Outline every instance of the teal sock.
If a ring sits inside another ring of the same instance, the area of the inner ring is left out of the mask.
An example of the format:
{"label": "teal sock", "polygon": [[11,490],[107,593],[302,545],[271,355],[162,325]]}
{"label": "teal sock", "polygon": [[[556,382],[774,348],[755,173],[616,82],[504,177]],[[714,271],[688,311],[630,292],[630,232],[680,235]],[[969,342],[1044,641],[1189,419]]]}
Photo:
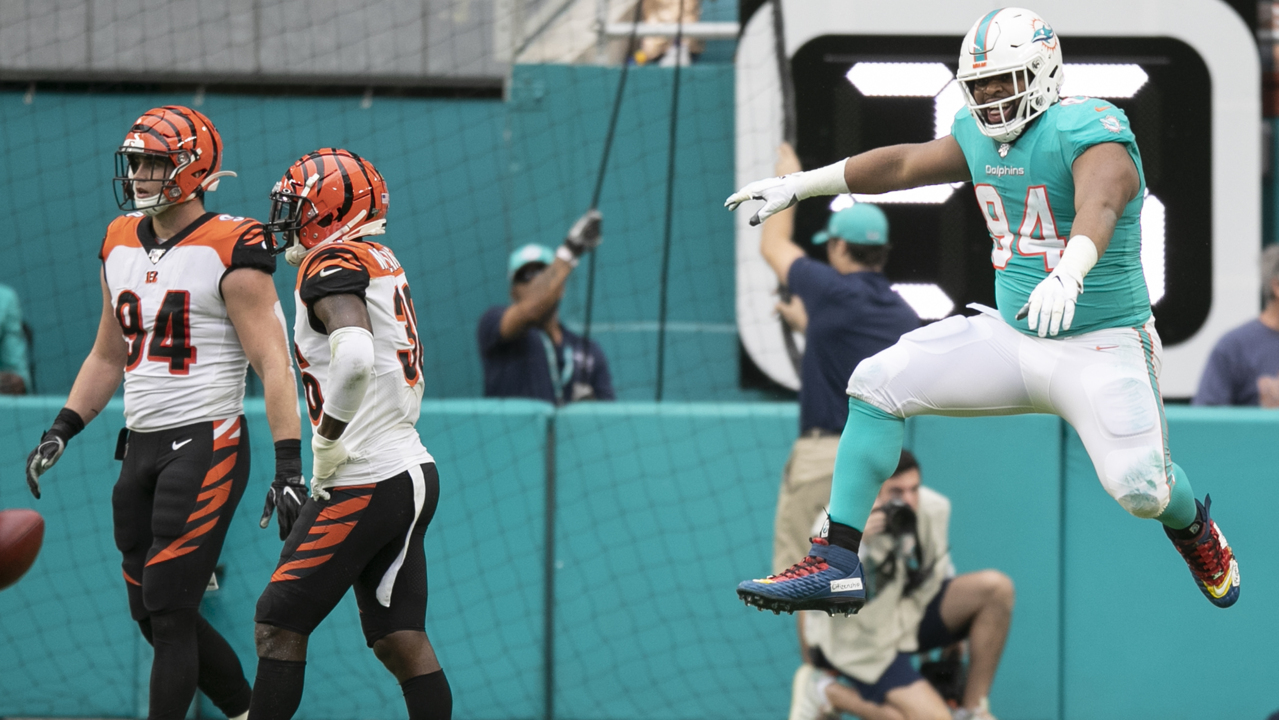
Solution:
{"label": "teal sock", "polygon": [[899,463],[904,434],[904,421],[860,399],[850,399],[848,419],[839,443],[834,469],[829,513],[831,521],[861,529],[868,517],[883,481],[890,477]]}
{"label": "teal sock", "polygon": [[1180,530],[1189,527],[1197,518],[1198,513],[1193,491],[1184,470],[1174,462],[1173,469],[1175,481],[1171,489],[1170,501],[1165,509],[1156,519],[1171,529]]}

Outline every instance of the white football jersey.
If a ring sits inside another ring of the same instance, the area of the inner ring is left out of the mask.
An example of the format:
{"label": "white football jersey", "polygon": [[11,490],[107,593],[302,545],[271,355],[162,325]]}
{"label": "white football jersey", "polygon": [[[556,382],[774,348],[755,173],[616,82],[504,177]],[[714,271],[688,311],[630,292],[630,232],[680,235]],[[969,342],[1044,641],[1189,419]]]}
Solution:
{"label": "white football jersey", "polygon": [[370,320],[374,344],[373,374],[359,409],[340,437],[351,459],[337,469],[331,483],[336,486],[358,485],[390,479],[414,466],[433,462],[416,431],[423,391],[422,355],[412,297],[403,269],[389,248],[361,239],[327,244],[309,253],[299,269],[296,293],[295,354],[300,369],[309,417],[314,428],[321,419],[331,357],[328,332],[310,308],[326,295],[351,294],[364,298]]}
{"label": "white football jersey", "polygon": [[162,245],[154,235],[151,219],[140,213],[131,213],[115,219],[108,228],[100,254],[114,312],[128,348],[124,380],[125,426],[134,431],[149,432],[241,415],[248,362],[221,295],[221,280],[235,267],[252,267],[273,274],[276,262],[264,243],[262,226],[255,220],[208,212]]}

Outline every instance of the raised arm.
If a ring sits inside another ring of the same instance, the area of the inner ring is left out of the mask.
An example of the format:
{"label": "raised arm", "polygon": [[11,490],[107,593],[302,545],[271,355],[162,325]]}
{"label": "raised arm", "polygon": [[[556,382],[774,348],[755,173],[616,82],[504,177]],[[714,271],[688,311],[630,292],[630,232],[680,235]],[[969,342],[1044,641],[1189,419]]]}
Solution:
{"label": "raised arm", "polygon": [[574,266],[558,256],[549,266],[529,282],[527,291],[515,302],[506,308],[500,320],[499,331],[503,341],[510,340],[526,330],[530,326],[540,321],[563,296],[567,279]]}
{"label": "raised arm", "polygon": [[849,192],[875,194],[932,184],[970,180],[966,159],[954,137],[949,135],[926,143],[897,145],[874,149],[822,168],[753,182],[730,196],[724,204],[731,212],[747,200],[762,200],[766,203],[749,221],[754,225],[806,198],[825,195],[835,195]]}
{"label": "raised arm", "polygon": [[555,254],[557,259],[530,282],[528,287],[518,300],[506,309],[500,320],[499,332],[503,342],[517,336],[530,326],[540,321],[563,296],[566,280],[581,256],[595,249],[601,242],[602,215],[596,210],[592,209],[583,214],[573,225]]}

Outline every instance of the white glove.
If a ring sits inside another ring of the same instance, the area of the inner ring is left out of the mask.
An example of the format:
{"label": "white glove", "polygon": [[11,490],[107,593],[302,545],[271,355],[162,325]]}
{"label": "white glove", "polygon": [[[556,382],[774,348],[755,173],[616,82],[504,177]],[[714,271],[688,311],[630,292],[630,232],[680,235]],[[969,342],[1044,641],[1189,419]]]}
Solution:
{"label": "white glove", "polygon": [[771,216],[794,205],[799,200],[821,195],[836,195],[850,192],[844,177],[845,160],[811,171],[794,173],[783,176],[752,182],[727,198],[724,206],[732,212],[746,200],[763,200],[766,204],[749,220],[752,226],[758,225]]}
{"label": "white glove", "polygon": [[1038,337],[1057,336],[1060,330],[1069,330],[1073,320],[1078,295],[1082,292],[1082,280],[1055,271],[1038,284],[1030,296],[1028,306],[1028,326],[1031,331],[1037,330]]}
{"label": "white glove", "polygon": [[313,457],[313,475],[311,483],[311,497],[316,500],[329,500],[330,496],[326,488],[331,487],[330,479],[339,467],[349,459],[348,453],[340,438],[332,440],[325,438],[317,433],[313,433],[311,442]]}
{"label": "white glove", "polygon": [[756,226],[769,217],[796,204],[799,198],[800,184],[797,178],[801,173],[755,181],[749,184],[727,198],[724,205],[729,211],[733,211],[744,202],[751,200],[763,200],[766,204],[751,217],[750,226]]}
{"label": "white glove", "polygon": [[1037,332],[1039,337],[1055,336],[1062,330],[1069,330],[1073,320],[1077,299],[1083,290],[1083,279],[1099,259],[1095,243],[1086,236],[1076,235],[1070,239],[1053,272],[1036,286],[1029,297],[1029,301],[1016,316],[1018,320],[1027,316],[1029,329]]}

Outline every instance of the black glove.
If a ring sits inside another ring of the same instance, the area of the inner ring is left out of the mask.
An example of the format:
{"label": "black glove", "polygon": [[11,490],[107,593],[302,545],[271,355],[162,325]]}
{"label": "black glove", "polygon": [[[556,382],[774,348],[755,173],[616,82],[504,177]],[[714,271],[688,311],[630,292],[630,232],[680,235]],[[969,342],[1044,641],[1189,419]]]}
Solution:
{"label": "black glove", "polygon": [[285,540],[288,536],[307,497],[307,489],[302,474],[302,466],[300,452],[300,439],[276,441],[275,446],[275,477],[267,493],[264,509],[259,525],[264,529],[268,527],[273,511],[278,511],[278,523],[280,539]]}
{"label": "black glove", "polygon": [[59,460],[69,440],[83,430],[85,423],[79,414],[65,406],[58,414],[52,426],[42,436],[38,445],[28,456],[26,464],[26,477],[29,488],[35,498],[39,499],[41,495],[39,483],[39,477],[48,470]]}
{"label": "black glove", "polygon": [[578,258],[596,248],[602,243],[601,229],[602,215],[597,209],[590,209],[577,220],[569,231],[563,244],[574,257]]}

